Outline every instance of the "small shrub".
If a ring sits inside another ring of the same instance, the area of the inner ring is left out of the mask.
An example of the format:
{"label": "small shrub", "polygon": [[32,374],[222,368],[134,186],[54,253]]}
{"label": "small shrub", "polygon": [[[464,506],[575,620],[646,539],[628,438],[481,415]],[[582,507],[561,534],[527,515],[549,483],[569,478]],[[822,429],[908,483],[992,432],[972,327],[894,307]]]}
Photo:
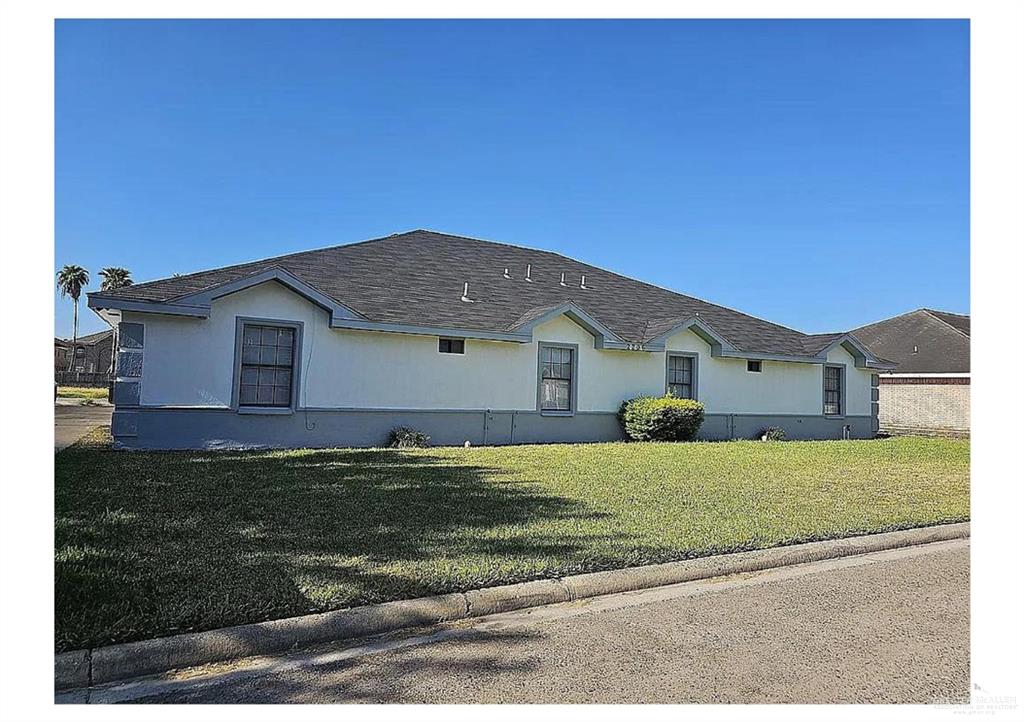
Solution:
{"label": "small shrub", "polygon": [[402,426],[393,428],[389,433],[387,446],[391,448],[424,448],[429,446],[430,437],[421,431],[408,427]]}
{"label": "small shrub", "polygon": [[618,418],[627,436],[631,439],[641,441],[686,441],[694,439],[704,419],[704,407],[702,403],[689,399],[682,399],[667,395],[662,397],[639,396],[623,402],[619,411]]}
{"label": "small shrub", "polygon": [[785,441],[786,437],[785,429],[775,426],[770,426],[763,429],[759,432],[759,438],[763,441]]}

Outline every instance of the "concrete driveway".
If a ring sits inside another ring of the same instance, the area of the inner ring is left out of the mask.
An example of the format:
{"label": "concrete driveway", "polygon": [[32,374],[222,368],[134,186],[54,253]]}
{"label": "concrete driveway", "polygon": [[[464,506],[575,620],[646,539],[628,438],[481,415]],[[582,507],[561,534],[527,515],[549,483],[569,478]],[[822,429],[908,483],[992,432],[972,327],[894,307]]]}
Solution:
{"label": "concrete driveway", "polygon": [[113,407],[109,406],[77,406],[55,405],[55,451],[59,451],[74,443],[91,430],[99,426],[110,426]]}
{"label": "concrete driveway", "polygon": [[623,594],[497,615],[425,632],[379,638],[356,645],[340,645],[294,655],[187,673],[183,677],[92,691],[90,702],[129,701],[212,703],[474,703],[946,703],[969,695],[969,540],[958,540]]}

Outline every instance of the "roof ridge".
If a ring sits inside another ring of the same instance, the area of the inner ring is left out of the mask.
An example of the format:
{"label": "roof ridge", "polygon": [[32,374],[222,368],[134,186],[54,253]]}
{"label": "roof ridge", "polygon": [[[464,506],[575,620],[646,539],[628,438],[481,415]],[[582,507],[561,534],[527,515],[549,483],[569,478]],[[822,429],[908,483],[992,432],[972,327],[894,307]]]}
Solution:
{"label": "roof ridge", "polygon": [[420,228],[400,235],[417,232],[432,233],[440,235],[503,246],[542,253],[564,259],[594,268],[605,273],[685,298],[705,304],[712,307],[740,314],[781,329],[803,336],[810,335],[798,330],[738,309],[715,303],[699,297],[693,296],[615,271],[553,251],[499,241],[455,234],[437,230]]}
{"label": "roof ridge", "polygon": [[922,308],[917,308],[909,311],[864,324],[853,329],[851,329],[850,333],[873,326],[917,313],[923,312],[927,313],[929,310]]}
{"label": "roof ridge", "polygon": [[959,314],[952,312],[941,311],[933,309],[921,308],[919,310],[927,314],[939,322],[952,329],[958,333],[969,339],[971,336],[955,326],[948,321],[937,314],[944,314],[969,319],[971,315],[967,314]]}

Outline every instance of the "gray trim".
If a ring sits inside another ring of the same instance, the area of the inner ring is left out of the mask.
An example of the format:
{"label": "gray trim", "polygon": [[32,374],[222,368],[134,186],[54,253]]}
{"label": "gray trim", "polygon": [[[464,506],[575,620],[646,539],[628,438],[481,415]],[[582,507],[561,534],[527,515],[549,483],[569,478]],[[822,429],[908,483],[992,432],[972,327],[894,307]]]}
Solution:
{"label": "gray trim", "polygon": [[669,381],[670,361],[671,357],[688,357],[693,359],[692,377],[691,382],[693,400],[699,400],[699,370],[700,358],[698,353],[682,351],[668,351],[665,355],[665,380],[664,388],[667,395],[669,388]]}
{"label": "gray trim", "polygon": [[723,351],[719,353],[711,355],[723,358],[731,358],[747,360],[765,360],[801,363],[822,364],[826,362],[826,357],[795,355],[775,354],[771,354],[760,352],[751,352],[731,350],[727,351]]}
{"label": "gray trim", "polygon": [[145,327],[143,323],[125,322],[122,321],[117,324],[117,332],[118,346],[120,350],[139,350],[144,349],[145,337]]}
{"label": "gray trim", "polygon": [[208,317],[210,312],[210,306],[193,306],[182,304],[142,301],[109,297],[95,292],[87,294],[88,307],[94,310],[115,309],[127,311],[202,318]]}
{"label": "gray trim", "polygon": [[844,349],[854,357],[856,368],[892,369],[896,368],[897,364],[881,361],[853,335],[847,333],[837,338],[819,352],[818,356],[823,358],[827,357],[828,352],[841,345]]}
{"label": "gray trim", "polygon": [[[841,419],[846,417],[847,403],[847,368],[845,364],[827,363],[823,365],[822,382],[822,413],[825,418]],[[824,410],[825,404],[825,381],[827,368],[836,368],[840,369],[840,412],[837,414],[825,414]]]}
{"label": "gray trim", "polygon": [[[236,413],[247,415],[269,415],[292,414],[298,407],[298,401],[302,383],[301,362],[302,358],[304,322],[291,320],[240,316],[235,316],[235,346],[230,409]],[[243,332],[246,323],[287,327],[295,329],[295,338],[292,356],[292,385],[290,405],[286,407],[268,407],[248,406],[242,407],[239,403]]]}
{"label": "gray trim", "polygon": [[520,333],[532,333],[536,327],[563,315],[591,334],[595,340],[595,348],[622,348],[628,346],[621,338],[573,302],[562,304],[527,322],[515,327],[513,331]]}
{"label": "gray trim", "polygon": [[129,407],[136,407],[140,406],[141,390],[139,381],[128,381],[121,379],[114,380],[113,395],[113,402],[116,408]]}
{"label": "gray trim", "polygon": [[[489,444],[493,445],[541,443],[620,441],[624,438],[614,412],[580,412],[571,417],[547,416],[534,411],[378,410],[307,410],[302,414],[274,415],[244,415],[229,409],[164,409],[144,408],[115,411],[112,432],[119,447],[145,449],[200,449],[262,447],[289,448],[383,446],[390,429],[403,424],[427,432],[434,445]],[[839,419],[808,415],[708,414],[697,438],[704,440],[751,439],[766,426],[782,426],[789,439],[841,439],[847,425],[852,438],[873,438],[871,416],[855,416]]]}
{"label": "gray trim", "polygon": [[271,281],[276,281],[318,306],[330,312],[333,318],[365,319],[366,318],[349,307],[334,300],[281,267],[274,267],[197,293],[189,294],[170,299],[170,303],[209,307],[213,300]]}
{"label": "gray trim", "polygon": [[[537,378],[536,411],[544,416],[556,416],[569,417],[576,414],[577,407],[579,376],[579,344],[548,341],[539,341],[537,356]],[[570,411],[541,410],[541,390],[542,374],[541,353],[543,348],[558,348],[569,349],[573,350],[572,373],[570,388]]]}
{"label": "gray trim", "polygon": [[391,333],[434,336],[457,337],[467,339],[501,341],[506,341],[520,343],[528,343],[532,341],[532,334],[485,331],[481,330],[425,326],[386,323],[355,319],[333,319],[330,324],[330,328],[353,330],[386,332]]}
{"label": "gray trim", "polygon": [[644,345],[653,350],[664,350],[668,338],[683,330],[693,329],[695,333],[712,347],[712,355],[718,355],[721,351],[734,350],[732,345],[727,339],[712,328],[704,321],[696,316],[692,316],[674,325],[670,329],[655,337]]}

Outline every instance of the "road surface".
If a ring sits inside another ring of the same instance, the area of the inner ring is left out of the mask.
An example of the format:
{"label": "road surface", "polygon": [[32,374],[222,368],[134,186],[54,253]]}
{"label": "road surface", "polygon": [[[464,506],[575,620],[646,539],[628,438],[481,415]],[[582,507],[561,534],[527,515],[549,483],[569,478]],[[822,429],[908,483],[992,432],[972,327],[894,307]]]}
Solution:
{"label": "road surface", "polygon": [[98,426],[109,425],[111,421],[112,406],[69,406],[55,405],[55,451],[59,451],[75,442],[87,433]]}
{"label": "road surface", "polygon": [[93,690],[89,702],[250,703],[591,703],[945,703],[966,698],[969,686],[969,540],[958,540],[866,555],[502,614],[446,627],[191,672],[185,675]]}

